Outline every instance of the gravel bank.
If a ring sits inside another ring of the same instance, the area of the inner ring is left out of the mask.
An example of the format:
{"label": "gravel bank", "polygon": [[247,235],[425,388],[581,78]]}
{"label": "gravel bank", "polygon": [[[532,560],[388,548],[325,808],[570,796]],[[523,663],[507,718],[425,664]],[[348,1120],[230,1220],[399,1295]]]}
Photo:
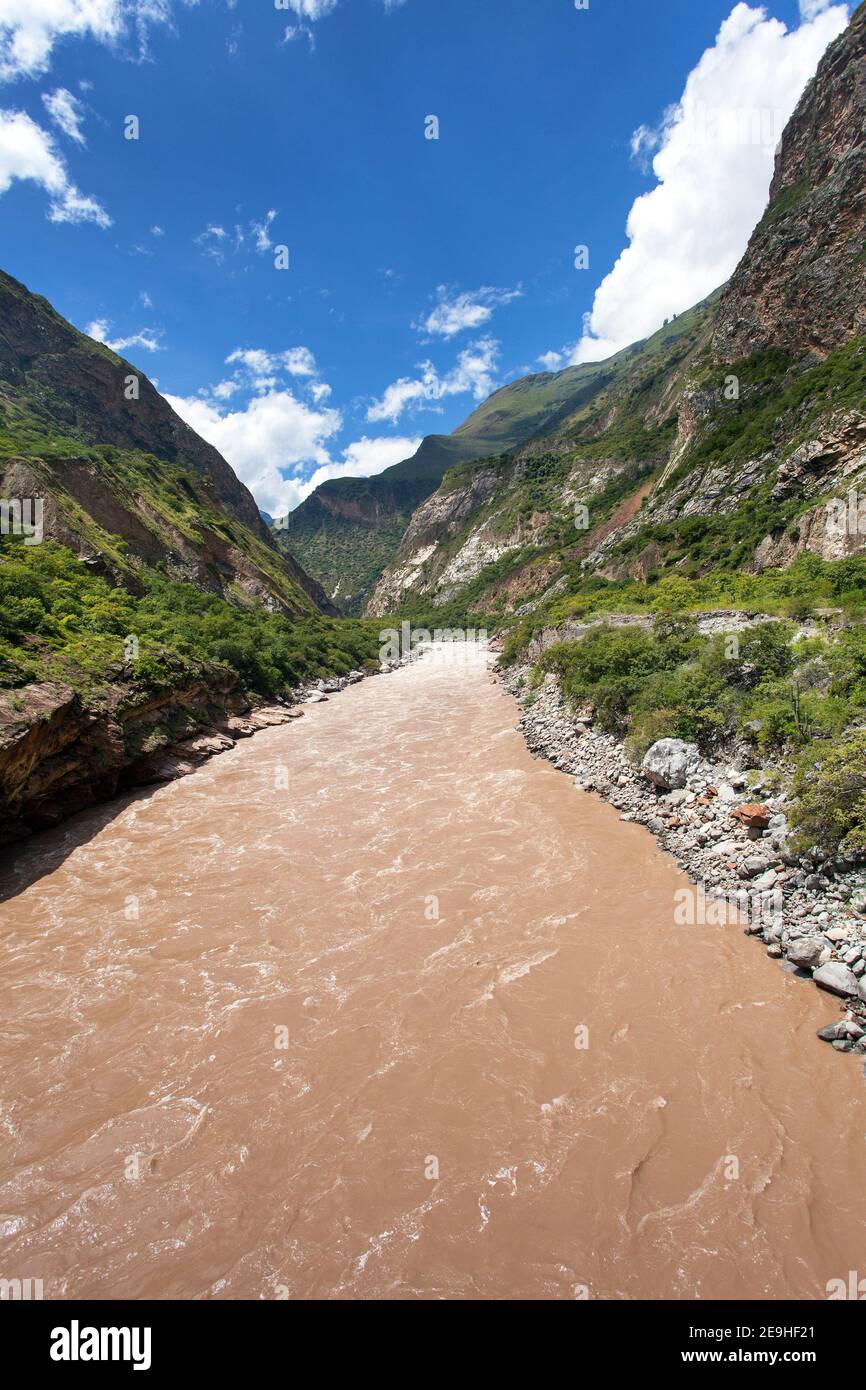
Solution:
{"label": "gravel bank", "polygon": [[701,758],[694,746],[667,740],[642,768],[633,766],[619,740],[593,729],[591,717],[578,719],[565,707],[555,675],[532,689],[527,666],[500,670],[497,677],[522,706],[519,727],[531,751],[573,777],[579,790],[597,793],[619,810],[621,820],[646,826],[696,886],[691,893],[684,891],[671,908],[683,924],[737,924],[764,947],[766,955],[827,992],[828,1023],[817,1035],[839,1051],[866,1054],[866,871],[795,856],[789,849],[785,794],[772,795],[760,772],[750,774],[735,763],[711,763]]}

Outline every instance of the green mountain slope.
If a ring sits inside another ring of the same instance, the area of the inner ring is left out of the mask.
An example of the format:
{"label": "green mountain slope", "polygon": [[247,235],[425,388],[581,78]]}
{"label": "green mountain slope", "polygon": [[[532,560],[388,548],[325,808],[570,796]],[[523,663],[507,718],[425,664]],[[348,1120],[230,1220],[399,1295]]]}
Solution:
{"label": "green mountain slope", "polygon": [[68,545],[95,568],[134,586],[136,567],[143,563],[160,566],[169,575],[240,602],[260,600],[291,613],[310,613],[330,607],[319,589],[294,562],[279,553],[251,495],[222,457],[182,421],[144,375],[106,347],[82,335],[43,299],[0,271],[0,459],[4,497],[43,497],[45,534]]}

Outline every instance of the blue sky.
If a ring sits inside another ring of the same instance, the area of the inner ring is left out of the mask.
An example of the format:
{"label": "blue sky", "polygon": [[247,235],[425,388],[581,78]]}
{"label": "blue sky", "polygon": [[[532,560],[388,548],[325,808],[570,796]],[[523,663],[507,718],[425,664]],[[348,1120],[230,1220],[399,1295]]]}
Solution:
{"label": "blue sky", "polygon": [[[608,354],[704,296],[731,272],[765,203],[775,141],[827,43],[844,26],[848,8],[831,0],[651,0],[530,0],[278,0],[27,0],[0,0],[0,265],[152,375],[182,414],[219,447],[268,511],[284,512],[323,477],[374,472],[407,455],[423,434],[453,429],[492,388],[516,376]],[[123,138],[130,114],[141,122],[137,141]],[[424,138],[429,116],[439,118],[439,139]],[[588,248],[589,269],[575,268],[577,246]],[[288,269],[276,268],[281,246],[288,249]]]}

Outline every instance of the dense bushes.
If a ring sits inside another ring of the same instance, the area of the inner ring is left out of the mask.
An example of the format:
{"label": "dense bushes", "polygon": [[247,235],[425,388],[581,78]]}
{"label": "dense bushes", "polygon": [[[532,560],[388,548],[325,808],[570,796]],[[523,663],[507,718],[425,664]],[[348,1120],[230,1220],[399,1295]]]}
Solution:
{"label": "dense bushes", "polygon": [[613,628],[601,625],[579,641],[562,643],[547,650],[539,671],[556,671],[566,696],[576,705],[589,701],[595,706],[597,722],[603,729],[625,739],[636,758],[657,738],[672,736],[695,741],[709,754],[736,737],[747,739],[764,754],[797,751],[816,739],[838,737],[862,711],[866,669],[866,640],[860,629],[845,634],[833,645],[818,639],[792,641],[795,629],[783,622],[758,624],[738,635],[699,636],[693,619],[661,618],[652,632],[641,627]]}
{"label": "dense bushes", "polygon": [[589,701],[595,708],[597,726],[622,738],[635,761],[660,737],[678,737],[696,742],[707,756],[716,755],[735,740],[746,741],[768,762],[791,758],[795,769],[791,818],[800,833],[803,846],[816,845],[825,853],[866,852],[866,729],[858,728],[866,708],[866,628],[855,626],[826,637],[797,638],[793,625],[781,621],[757,624],[740,633],[700,637],[694,618],[660,617],[653,628],[598,626],[577,641],[564,642],[549,648],[536,669],[536,680],[551,671],[559,677],[565,696],[576,709]]}
{"label": "dense bushes", "polygon": [[137,597],[89,572],[69,549],[49,542],[31,548],[5,540],[0,565],[0,684],[9,687],[34,679],[67,679],[90,688],[102,686],[114,668],[125,663],[126,637],[137,637],[140,651],[134,669],[138,678],[159,680],[179,662],[191,668],[204,662],[216,662],[236,672],[242,689],[264,696],[276,694],[308,679],[347,671],[376,658],[379,644],[375,625],[317,617],[293,622],[260,606],[238,609],[216,595],[207,595],[191,585],[174,582],[153,571],[142,571],[144,593]]}
{"label": "dense bushes", "polygon": [[834,745],[815,744],[801,762],[794,781],[795,801],[790,815],[803,847],[816,846],[824,853],[831,854],[838,849],[845,855],[866,854],[866,729],[852,731]]}

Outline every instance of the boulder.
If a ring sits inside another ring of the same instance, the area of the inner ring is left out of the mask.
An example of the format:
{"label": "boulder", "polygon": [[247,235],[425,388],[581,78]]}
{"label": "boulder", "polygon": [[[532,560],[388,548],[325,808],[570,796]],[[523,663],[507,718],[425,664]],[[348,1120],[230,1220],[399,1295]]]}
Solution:
{"label": "boulder", "polygon": [[731,812],[731,818],[738,820],[747,828],[762,831],[769,828],[772,814],[767,806],[755,803],[746,803]]}
{"label": "boulder", "polygon": [[787,957],[789,961],[798,966],[808,969],[816,967],[820,959],[823,949],[823,943],[813,938],[801,937],[788,941],[787,946]]}
{"label": "boulder", "polygon": [[763,892],[773,888],[776,882],[776,873],[774,869],[769,869],[754,880],[753,887],[756,891]]}
{"label": "boulder", "polygon": [[229,750],[234,747],[234,740],[226,735],[217,732],[213,734],[203,734],[184,741],[176,745],[173,751],[183,759],[191,758],[196,761],[204,761],[209,758]]}
{"label": "boulder", "polygon": [[699,761],[699,751],[696,745],[678,739],[666,738],[658,741],[650,747],[642,762],[642,770],[647,779],[658,787],[668,791],[684,788],[691,773]]}
{"label": "boulder", "polygon": [[822,988],[837,995],[846,996],[856,996],[858,992],[858,979],[849,968],[839,961],[831,961],[817,968],[813,973],[813,980]]}

